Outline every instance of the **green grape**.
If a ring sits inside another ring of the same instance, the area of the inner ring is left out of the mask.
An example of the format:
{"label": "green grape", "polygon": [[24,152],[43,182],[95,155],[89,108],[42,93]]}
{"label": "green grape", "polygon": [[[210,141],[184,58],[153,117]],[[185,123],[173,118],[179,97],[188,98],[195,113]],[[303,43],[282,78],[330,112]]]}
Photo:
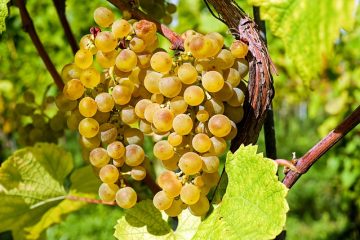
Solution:
{"label": "green grape", "polygon": [[35,97],[34,93],[28,90],[26,90],[23,94],[23,98],[25,102],[30,103],[34,103],[35,101]]}
{"label": "green grape", "polygon": [[94,99],[90,97],[85,97],[81,99],[79,103],[79,112],[85,117],[92,117],[96,114],[97,110],[97,105]]}
{"label": "green grape", "polygon": [[78,67],[81,69],[85,69],[91,66],[93,62],[93,56],[91,52],[87,50],[86,50],[81,49],[77,51],[74,58],[74,61],[77,67]]}
{"label": "green grape", "polygon": [[179,167],[184,174],[188,175],[192,175],[197,173],[201,170],[202,166],[202,161],[199,155],[193,152],[188,152],[184,154],[183,154],[180,159],[179,162]]}
{"label": "green grape", "polygon": [[105,202],[113,202],[115,199],[116,193],[119,189],[119,187],[115,184],[109,183],[111,184],[103,183],[102,183],[99,188],[99,191],[98,191],[100,199]]}
{"label": "green grape", "polygon": [[205,96],[204,91],[198,86],[194,86],[194,85],[186,88],[184,92],[184,98],[185,102],[191,106],[196,106],[200,105],[203,101]]}
{"label": "green grape", "polygon": [[40,142],[44,140],[44,134],[43,130],[37,128],[31,129],[29,133],[29,139],[31,143],[30,145],[32,145],[36,143],[36,142]]}
{"label": "green grape", "polygon": [[173,198],[179,195],[182,187],[181,181],[179,180],[174,172],[170,171],[163,171],[159,176],[157,181],[159,185],[166,193],[169,197]]}
{"label": "green grape", "polygon": [[172,122],[172,126],[175,132],[180,135],[185,135],[189,134],[192,130],[193,126],[193,122],[190,116],[189,116],[185,114],[179,114],[174,118]]}
{"label": "green grape", "polygon": [[224,106],[223,102],[220,99],[212,98],[211,99],[206,101],[204,105],[204,109],[211,115],[218,114],[223,114],[224,112]]}
{"label": "green grape", "polygon": [[74,109],[76,110],[73,110],[67,119],[67,126],[70,130],[74,131],[77,130],[80,122],[83,118],[83,117],[78,110],[79,109]]}
{"label": "green grape", "polygon": [[185,102],[184,97],[180,96],[176,96],[170,100],[170,110],[176,115],[183,113],[185,113],[188,107],[188,105],[186,101]]}
{"label": "green grape", "polygon": [[105,7],[98,7],[94,12],[93,16],[96,23],[97,24],[101,27],[109,27],[114,21],[114,15],[112,11]]}
{"label": "green grape", "polygon": [[171,14],[175,13],[177,9],[176,5],[172,3],[168,3],[166,7],[166,12],[170,14]]}
{"label": "green grape", "polygon": [[171,198],[167,195],[165,191],[160,191],[156,193],[153,199],[153,203],[156,208],[160,210],[164,210],[169,209],[173,201],[173,198]]}
{"label": "green grape", "polygon": [[62,68],[61,75],[62,79],[65,84],[69,81],[73,79],[79,79],[82,70],[75,64],[73,63],[71,63],[66,65]]}
{"label": "green grape", "polygon": [[95,119],[91,118],[85,118],[80,121],[78,129],[80,134],[85,137],[90,138],[94,137],[99,131],[99,124]]}
{"label": "green grape", "polygon": [[199,133],[195,135],[192,140],[192,145],[195,150],[200,153],[202,153],[206,152],[210,149],[211,145],[211,141],[209,137],[205,134],[203,133]]}
{"label": "green grape", "polygon": [[49,121],[50,128],[54,131],[60,131],[64,129],[66,125],[66,117],[63,113],[59,112],[57,114],[52,117]]}
{"label": "green grape", "polygon": [[161,132],[166,132],[172,129],[172,124],[174,117],[174,115],[169,109],[165,108],[161,108],[154,112],[153,119],[152,117],[152,122],[156,128],[157,129]]}
{"label": "green grape", "polygon": [[209,119],[209,115],[208,111],[207,111],[204,109],[200,109],[196,114],[196,116],[197,120],[201,122],[205,122]]}
{"label": "green grape", "polygon": [[81,145],[86,148],[91,150],[100,146],[100,140],[98,136],[93,137],[91,138],[87,138],[83,136],[81,136],[80,141]]}
{"label": "green grape", "polygon": [[156,103],[152,103],[150,104],[146,107],[144,112],[144,116],[147,121],[151,123],[153,122],[154,113],[158,110],[160,110],[160,105]]}
{"label": "green grape", "polygon": [[224,75],[226,82],[230,83],[232,87],[237,87],[239,84],[241,80],[241,77],[239,71],[233,68],[229,68],[227,73],[225,74]]}
{"label": "green grape", "polygon": [[131,169],[130,174],[133,179],[137,181],[139,181],[143,180],[146,176],[146,169],[144,167],[140,166],[136,166]]}
{"label": "green grape", "polygon": [[97,50],[98,51],[96,47],[93,39],[93,35],[91,34],[86,34],[80,39],[79,48],[83,50],[87,50],[91,52],[92,54],[96,54]]}
{"label": "green grape", "polygon": [[105,144],[109,144],[115,141],[117,137],[118,133],[117,128],[114,124],[108,123],[104,123],[100,125],[99,129],[101,142]]}
{"label": "green grape", "polygon": [[153,69],[158,72],[166,74],[167,73],[171,70],[172,66],[172,59],[170,55],[166,52],[157,52],[151,56],[150,64],[152,68]]}
{"label": "green grape", "polygon": [[159,82],[159,89],[161,94],[168,98],[172,98],[178,96],[182,89],[182,84],[179,78],[174,76],[170,76],[172,77],[168,77],[162,78]]}
{"label": "green grape", "polygon": [[198,73],[196,69],[192,64],[188,63],[183,63],[178,69],[177,74],[180,80],[185,84],[192,84],[197,81]]}
{"label": "green grape", "polygon": [[97,34],[95,40],[95,45],[98,50],[104,52],[109,52],[114,51],[118,44],[118,43],[113,33],[108,31],[102,31]]}
{"label": "green grape", "polygon": [[210,207],[209,200],[204,196],[200,196],[199,200],[194,204],[188,207],[193,216],[203,216],[208,212]]}
{"label": "green grape", "polygon": [[181,200],[186,204],[190,205],[194,204],[199,201],[200,197],[200,189],[196,186],[192,184],[188,184],[188,183],[184,185],[181,190],[180,195]]}
{"label": "green grape", "polygon": [[145,20],[140,20],[140,21],[135,23],[134,25],[134,29],[137,36],[144,40],[146,41],[144,42],[149,42],[150,39],[153,39],[156,34],[157,29],[155,24],[152,22]]}
{"label": "green grape", "polygon": [[140,131],[144,133],[144,134],[148,134],[152,133],[151,125],[152,124],[147,121],[142,119],[139,122],[139,127]]}
{"label": "green grape", "polygon": [[115,141],[111,143],[107,146],[107,154],[112,158],[115,160],[122,159],[125,154],[125,148],[122,142],[118,141]]}
{"label": "green grape", "polygon": [[142,99],[136,103],[135,108],[135,113],[138,117],[143,119],[145,118],[144,114],[146,107],[152,103],[149,99]]}
{"label": "green grape", "polygon": [[67,98],[71,100],[76,100],[80,98],[83,94],[85,90],[84,86],[80,80],[76,79],[72,79],[66,83],[63,89],[63,93],[66,97]]}
{"label": "green grape", "polygon": [[158,73],[154,71],[147,71],[146,75],[144,79],[144,85],[146,89],[147,90],[151,93],[155,94],[159,94],[160,92],[159,85],[162,75],[161,73]]}
{"label": "green grape", "polygon": [[95,101],[97,105],[97,109],[102,112],[109,112],[113,109],[115,104],[114,100],[110,94],[105,92],[101,92],[103,93],[99,93],[95,98]]}
{"label": "green grape", "polygon": [[139,129],[135,128],[128,128],[126,129],[125,129],[123,134],[124,142],[129,145],[130,144],[136,144],[140,146],[142,146],[144,142],[144,135]]}
{"label": "green grape", "polygon": [[168,209],[165,210],[165,212],[168,216],[173,217],[179,216],[183,210],[184,205],[182,201],[180,200],[182,199],[174,199],[171,205]]}
{"label": "green grape", "polygon": [[167,25],[171,24],[172,20],[173,20],[171,15],[167,14],[166,13],[162,19],[163,23],[166,25]]}
{"label": "green grape", "polygon": [[97,86],[100,82],[101,78],[100,74],[95,68],[91,67],[83,71],[80,76],[80,80],[83,85],[87,88],[93,88]]}
{"label": "green grape", "polygon": [[107,52],[97,51],[96,56],[96,60],[102,68],[109,68],[115,65],[117,54],[118,56],[118,52],[115,50],[113,51]]}
{"label": "green grape", "polygon": [[224,84],[221,90],[217,92],[213,93],[212,94],[213,97],[217,99],[221,99],[221,101],[226,101],[230,99],[233,95],[234,93],[232,85],[228,82],[224,82]]}
{"label": "green grape", "polygon": [[129,106],[123,108],[120,112],[120,117],[122,122],[129,125],[134,123],[138,121],[138,119],[135,113],[135,111],[134,107],[129,105]]}
{"label": "green grape", "polygon": [[243,58],[247,55],[248,51],[248,45],[240,40],[236,40],[233,42],[232,43],[230,47],[230,50],[232,54],[235,58]]}
{"label": "green grape", "polygon": [[168,141],[171,145],[175,147],[181,144],[183,139],[183,136],[178,134],[175,132],[171,133],[168,137]]}
{"label": "green grape", "polygon": [[137,195],[134,189],[130,187],[126,187],[119,189],[116,194],[116,201],[119,206],[126,209],[131,208],[136,204],[137,200]]}
{"label": "green grape", "polygon": [[227,104],[226,103],[224,114],[230,117],[228,118],[236,123],[238,123],[243,119],[244,113],[244,111],[242,107],[233,107]]}
{"label": "green grape", "polygon": [[[56,96],[55,103],[59,110],[64,112],[74,110],[77,106],[77,101],[71,100],[67,98],[64,94],[58,94],[60,95]],[[18,107],[14,110],[21,113],[22,112],[27,115],[27,109],[23,108],[25,109],[18,109]],[[29,113],[31,113],[34,111],[30,108],[28,108],[31,112]]]}
{"label": "green grape", "polygon": [[93,148],[95,149],[91,150],[89,157],[90,163],[94,166],[98,168],[100,168],[106,165],[107,165],[110,160],[110,158],[107,152],[104,148],[99,147],[97,148]]}
{"label": "green grape", "polygon": [[245,99],[245,96],[241,89],[237,88],[233,88],[233,94],[232,96],[227,102],[230,106],[237,107],[241,106],[243,103]]}
{"label": "green grape", "polygon": [[226,69],[231,67],[232,66],[233,66],[235,60],[233,56],[230,51],[226,49],[222,49],[216,56],[215,61],[220,69]]}
{"label": "green grape", "polygon": [[210,138],[212,144],[209,151],[212,154],[219,156],[225,152],[227,147],[226,141],[222,138],[214,136]]}
{"label": "green grape", "polygon": [[224,115],[220,114],[216,114],[209,119],[208,126],[209,129],[212,134],[217,137],[223,137],[227,136],[230,132],[231,131],[231,127],[230,120]]}
{"label": "green grape", "polygon": [[154,156],[160,160],[167,160],[173,157],[174,153],[175,153],[172,145],[166,140],[161,140],[154,145],[153,150]]}
{"label": "green grape", "polygon": [[129,72],[133,70],[136,67],[137,63],[137,56],[135,52],[129,49],[123,49],[118,55],[116,58],[116,62],[115,63],[117,68],[121,71],[125,72]]}
{"label": "green grape", "polygon": [[145,154],[143,149],[139,146],[135,144],[131,144],[125,147],[125,163],[129,166],[137,166],[141,164],[144,160],[145,158]]}
{"label": "green grape", "polygon": [[130,23],[129,25],[129,22],[123,19],[121,19],[114,21],[114,23],[112,25],[112,31],[116,38],[123,38],[127,37],[132,31],[132,27]]}
{"label": "green grape", "polygon": [[208,173],[204,172],[202,175],[202,177],[205,183],[205,185],[207,185],[211,187],[212,187],[216,186],[220,179],[220,176],[218,172],[217,171],[213,173]]}
{"label": "green grape", "polygon": [[113,89],[113,90],[111,94],[116,104],[123,105],[124,105],[130,102],[132,94],[132,92],[130,88],[126,86],[118,85],[116,85]]}
{"label": "green grape", "polygon": [[109,183],[114,183],[118,180],[119,176],[119,171],[115,166],[111,164],[107,164],[101,168],[99,172],[99,176],[102,182]]}
{"label": "green grape", "polygon": [[130,49],[136,53],[139,53],[144,51],[146,47],[145,43],[141,38],[135,37],[129,42],[129,45]]}
{"label": "green grape", "polygon": [[163,103],[164,99],[164,96],[160,94],[152,94],[151,98],[150,99],[152,102],[160,104]]}
{"label": "green grape", "polygon": [[32,118],[32,122],[35,128],[43,129],[47,127],[46,126],[47,123],[43,115],[39,114],[33,114],[31,118]]}
{"label": "green grape", "polygon": [[220,162],[218,157],[214,155],[208,153],[203,155],[202,154],[201,158],[203,162],[202,170],[205,172],[210,173],[216,172],[218,171]]}
{"label": "green grape", "polygon": [[220,91],[223,87],[224,83],[224,80],[222,76],[219,72],[215,71],[207,71],[202,77],[202,86],[209,92],[216,92]]}

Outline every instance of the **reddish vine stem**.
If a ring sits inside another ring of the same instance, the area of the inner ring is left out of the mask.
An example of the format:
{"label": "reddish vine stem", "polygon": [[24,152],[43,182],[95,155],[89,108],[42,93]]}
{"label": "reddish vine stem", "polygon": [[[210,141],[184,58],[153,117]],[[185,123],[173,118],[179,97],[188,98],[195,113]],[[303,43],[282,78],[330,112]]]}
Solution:
{"label": "reddish vine stem", "polygon": [[360,122],[360,106],[358,106],[348,117],[333,130],[313,147],[303,156],[297,161],[296,166],[298,172],[290,171],[288,172],[282,182],[289,188],[291,188],[301,176],[303,174],[307,172],[312,165],[332,147],[350,131],[357,126]]}
{"label": "reddish vine stem", "polygon": [[45,49],[45,48],[36,32],[34,25],[29,13],[26,8],[25,3],[25,1],[20,0],[16,0],[16,3],[20,11],[21,18],[24,30],[29,34],[31,39],[37,50],[45,65],[47,69],[51,75],[55,83],[59,89],[63,89],[64,85],[60,76]]}
{"label": "reddish vine stem", "polygon": [[157,31],[169,40],[172,44],[172,45],[171,49],[176,50],[183,50],[183,40],[180,35],[174,32],[165,25],[160,23],[159,21],[138,9],[135,5],[134,7],[130,2],[132,1],[120,0],[107,0],[111,3],[118,8],[123,11],[128,11],[131,13],[132,17],[139,20],[144,19],[152,22],[156,24],[157,28]]}
{"label": "reddish vine stem", "polygon": [[71,195],[69,195],[64,198],[74,201],[78,201],[94,204],[100,204],[113,206],[117,205],[116,202],[107,202],[101,201],[103,200],[89,198],[77,196]]}
{"label": "reddish vine stem", "polygon": [[78,48],[77,42],[73,34],[68,21],[67,20],[65,12],[65,0],[53,0],[53,3],[55,7],[61,23],[64,30],[65,35],[72,50],[73,54],[74,54],[77,52]]}

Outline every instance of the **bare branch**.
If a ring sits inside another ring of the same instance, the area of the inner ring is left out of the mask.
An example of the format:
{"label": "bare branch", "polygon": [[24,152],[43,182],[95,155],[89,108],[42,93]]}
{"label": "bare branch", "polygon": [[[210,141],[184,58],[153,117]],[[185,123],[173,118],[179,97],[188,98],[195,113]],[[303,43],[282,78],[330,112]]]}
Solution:
{"label": "bare branch", "polygon": [[330,149],[341,139],[350,131],[357,126],[360,122],[360,106],[358,106],[355,111],[350,114],[344,121],[333,130],[325,137],[313,147],[303,156],[298,160],[295,166],[299,173],[292,171],[288,172],[282,182],[289,188],[293,186],[302,174],[306,173],[313,164]]}

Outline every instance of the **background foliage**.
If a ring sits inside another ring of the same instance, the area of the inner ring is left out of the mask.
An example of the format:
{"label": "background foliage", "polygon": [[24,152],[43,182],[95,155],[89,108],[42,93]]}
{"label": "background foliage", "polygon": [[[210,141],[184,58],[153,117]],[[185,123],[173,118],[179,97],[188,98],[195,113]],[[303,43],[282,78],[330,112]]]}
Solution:
{"label": "background foliage", "polygon": [[[286,0],[282,1],[268,0],[243,0],[237,2],[249,13],[253,12],[249,4],[261,5],[262,16],[267,20],[269,49],[280,75],[274,78],[276,93],[274,101],[275,120],[277,133],[278,157],[290,159],[294,151],[299,158],[303,154],[357,106],[360,101],[360,51],[360,15],[357,10],[356,1],[321,0],[317,1]],[[358,127],[327,154],[305,175],[298,182],[288,195],[290,210],[287,220],[287,239],[360,239],[360,180],[359,152],[360,146],[360,129]],[[0,35],[0,162],[4,160],[18,147],[14,140],[16,135],[7,119],[12,113],[15,102],[21,101],[22,93],[29,88],[38,93],[37,101],[41,100],[42,94],[52,81],[28,36],[22,29],[18,8],[11,7],[6,23],[6,31]],[[122,211],[117,208],[89,205],[68,216],[65,220],[47,230],[47,239],[107,239],[113,232],[114,221],[121,216]],[[28,0],[27,5],[39,35],[59,71],[65,63],[70,62],[72,58],[70,48],[66,42],[51,0],[36,1]],[[231,38],[226,26],[211,16],[201,0],[179,0],[177,14],[171,26],[176,32],[182,32],[187,29],[193,29],[201,32],[218,31],[226,35],[228,42]],[[111,7],[107,2],[98,0],[82,4],[74,0],[67,0],[67,16],[77,40],[93,25],[91,13],[99,4]],[[72,151],[76,169],[83,165],[75,134],[68,133],[61,143],[67,150]],[[263,138],[259,139],[259,147],[263,149]],[[55,89],[51,89],[51,94],[55,94]]]}

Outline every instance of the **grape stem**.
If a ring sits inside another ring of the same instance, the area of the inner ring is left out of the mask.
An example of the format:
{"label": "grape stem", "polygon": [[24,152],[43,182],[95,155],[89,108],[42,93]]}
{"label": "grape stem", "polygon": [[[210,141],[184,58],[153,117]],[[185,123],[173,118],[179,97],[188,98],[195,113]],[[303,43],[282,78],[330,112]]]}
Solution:
{"label": "grape stem", "polygon": [[101,200],[97,199],[83,197],[71,195],[68,195],[64,198],[74,201],[78,201],[94,204],[100,204],[114,206],[118,205],[115,203],[117,202],[105,202]]}
{"label": "grape stem", "polygon": [[77,42],[73,34],[68,21],[67,20],[65,12],[65,1],[63,0],[53,0],[53,3],[55,7],[61,23],[64,30],[65,35],[71,48],[74,56],[78,49],[78,47]]}
{"label": "grape stem", "polygon": [[182,50],[184,49],[183,44],[183,40],[180,35],[174,32],[165,25],[160,23],[159,21],[147,14],[137,8],[133,8],[135,7],[127,1],[125,0],[107,0],[111,3],[118,8],[123,11],[128,11],[131,13],[132,17],[138,20],[142,20],[142,19],[150,21],[156,24],[157,30],[158,32],[168,39],[171,43],[172,44],[171,49],[174,50]]}
{"label": "grape stem", "polygon": [[26,8],[25,3],[26,1],[19,0],[15,0],[18,7],[20,11],[21,19],[23,25],[24,31],[25,31],[29,34],[31,39],[37,50],[47,69],[51,75],[55,83],[59,89],[63,89],[64,85],[64,84],[61,78],[49,56],[36,31],[32,20],[29,13]]}
{"label": "grape stem", "polygon": [[309,150],[305,155],[298,159],[295,166],[298,172],[290,170],[285,176],[283,180],[283,184],[289,188],[291,188],[301,176],[303,174],[307,172],[314,163],[330,149],[350,131],[357,126],[360,122],[360,106],[358,106],[350,115],[333,130],[325,137]]}

